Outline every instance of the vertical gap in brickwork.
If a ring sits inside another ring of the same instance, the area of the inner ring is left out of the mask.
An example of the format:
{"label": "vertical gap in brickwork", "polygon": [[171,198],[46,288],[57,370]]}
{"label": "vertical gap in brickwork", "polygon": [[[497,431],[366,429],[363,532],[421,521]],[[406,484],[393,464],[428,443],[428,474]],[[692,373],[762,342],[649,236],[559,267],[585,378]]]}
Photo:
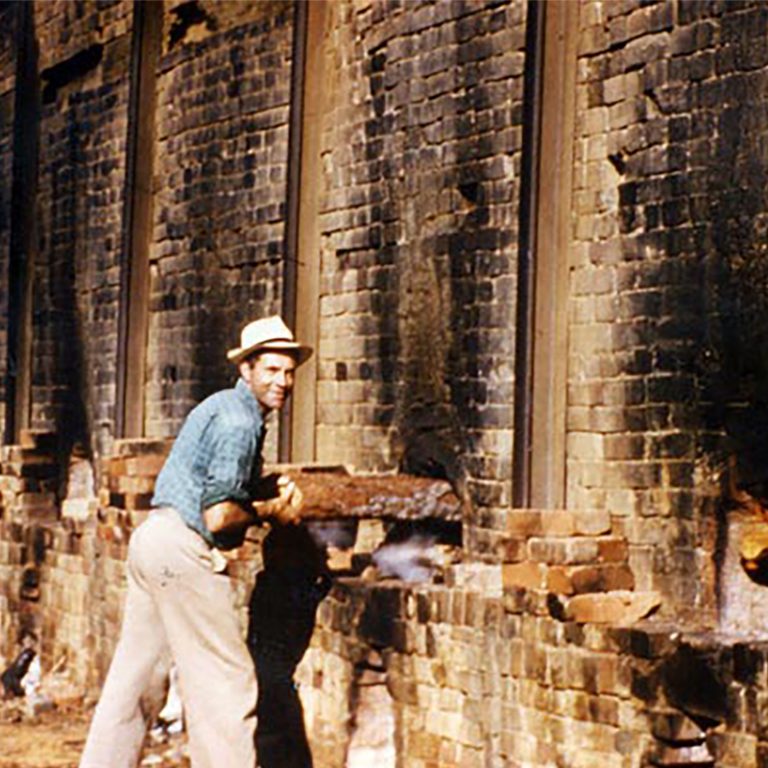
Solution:
{"label": "vertical gap in brickwork", "polygon": [[[298,234],[300,210],[300,187],[302,156],[302,137],[307,19],[307,8],[304,2],[295,2],[291,78],[290,115],[288,147],[288,177],[282,289],[282,314],[287,324],[296,332],[297,310],[296,290],[297,286]],[[293,403],[290,399],[280,413],[280,425],[278,441],[278,457],[281,462],[291,461],[293,454],[292,447]]]}
{"label": "vertical gap in brickwork", "polygon": [[[322,173],[320,146],[323,113],[324,73],[323,42],[326,2],[301,3],[297,5],[294,44],[290,162],[286,248],[286,261],[283,310],[287,321],[294,329],[299,339],[317,349],[320,269],[320,239],[318,206]],[[317,353],[299,369],[290,411],[282,415],[280,455],[282,461],[309,462],[315,460]]]}
{"label": "vertical gap in brickwork", "polygon": [[516,507],[559,508],[565,504],[565,466],[567,359],[567,323],[569,228],[576,64],[576,47],[579,5],[575,3],[529,3],[525,100],[523,188],[520,209],[520,255],[517,327],[513,499]]}
{"label": "vertical gap in brickwork", "polygon": [[533,363],[529,505],[538,508],[561,508],[565,505],[567,350],[567,316],[572,172],[579,3],[549,3],[545,14],[540,127],[540,146],[535,223],[536,228],[535,278],[533,324]]}
{"label": "vertical gap in brickwork", "polygon": [[163,4],[136,0],[134,4],[134,18],[127,148],[125,201],[124,206],[118,342],[116,432],[118,437],[137,437],[144,434],[144,394],[149,306],[149,248],[151,240],[152,180],[155,134],[156,69],[161,47]]}
{"label": "vertical gap in brickwork", "polygon": [[538,190],[538,165],[540,136],[542,73],[542,56],[544,40],[545,3],[529,0],[527,7],[524,97],[523,137],[519,215],[518,272],[518,290],[516,320],[516,330],[513,475],[513,504],[517,507],[529,506],[531,484],[533,355],[535,293],[536,205]]}
{"label": "vertical gap in brickwork", "polygon": [[37,187],[39,130],[40,126],[40,90],[37,47],[34,24],[34,5],[30,3],[17,3],[17,55],[14,106],[11,223],[8,286],[8,311],[7,384],[6,391],[7,403],[4,439],[6,443],[18,442],[20,431],[29,426],[31,366],[32,317],[31,294],[36,248],[35,206]]}

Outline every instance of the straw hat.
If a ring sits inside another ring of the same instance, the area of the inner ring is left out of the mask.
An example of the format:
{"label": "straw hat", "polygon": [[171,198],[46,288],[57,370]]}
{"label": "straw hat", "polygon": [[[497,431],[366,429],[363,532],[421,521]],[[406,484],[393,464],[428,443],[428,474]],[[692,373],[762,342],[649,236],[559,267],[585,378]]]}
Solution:
{"label": "straw hat", "polygon": [[280,352],[290,354],[295,357],[298,365],[308,360],[313,351],[311,347],[297,343],[292,332],[280,317],[275,315],[251,322],[242,329],[240,346],[227,352],[228,359],[234,363],[238,364],[251,355],[264,352]]}

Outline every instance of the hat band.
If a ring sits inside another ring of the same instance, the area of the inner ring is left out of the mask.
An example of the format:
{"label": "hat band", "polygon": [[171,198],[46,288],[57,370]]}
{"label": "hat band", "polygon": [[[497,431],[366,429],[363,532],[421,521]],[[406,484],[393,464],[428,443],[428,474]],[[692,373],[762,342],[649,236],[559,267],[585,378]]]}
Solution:
{"label": "hat band", "polygon": [[293,339],[289,338],[279,337],[275,337],[275,338],[263,340],[256,342],[249,346],[260,346],[268,344],[277,343],[283,343],[294,344],[296,343]]}

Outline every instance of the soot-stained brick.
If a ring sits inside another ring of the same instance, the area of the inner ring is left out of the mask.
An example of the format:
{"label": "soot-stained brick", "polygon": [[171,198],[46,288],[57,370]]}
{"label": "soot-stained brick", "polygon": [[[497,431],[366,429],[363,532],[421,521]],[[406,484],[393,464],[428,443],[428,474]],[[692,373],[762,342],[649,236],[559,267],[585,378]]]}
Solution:
{"label": "soot-stained brick", "polygon": [[[168,203],[160,212],[155,236],[166,254],[161,256],[151,292],[165,309],[154,317],[150,328],[150,381],[158,384],[157,373],[165,362],[191,361],[175,388],[149,388],[148,430],[172,433],[181,423],[173,402],[178,391],[188,410],[196,400],[232,382],[234,372],[220,351],[235,342],[240,329],[247,321],[279,310],[280,301],[287,174],[290,59],[293,31],[288,7],[264,14],[263,9],[239,7],[234,25],[225,25],[187,51],[181,44],[163,57],[158,85],[158,118],[161,129],[158,176],[164,180]],[[182,290],[186,301],[166,304],[159,298]],[[183,344],[174,342],[175,331],[184,331]]]}
{"label": "soot-stained brick", "polygon": [[[34,372],[32,425],[44,429],[58,429],[66,442],[78,441],[99,453],[107,448],[114,419],[114,391],[116,376],[118,249],[121,243],[122,205],[119,191],[124,183],[125,158],[122,154],[128,95],[128,81],[114,76],[121,56],[125,72],[129,67],[126,31],[108,36],[108,45],[95,38],[94,29],[117,30],[131,17],[129,7],[93,7],[70,31],[71,46],[62,50],[44,43],[55,29],[66,25],[67,8],[50,6],[35,17],[40,46],[43,84],[49,89],[40,116],[39,172],[38,176],[39,248],[33,286],[35,311],[33,347]],[[45,317],[56,318],[52,327],[44,327]],[[109,58],[110,68],[101,67],[103,58]],[[52,330],[57,343],[47,343]]]}

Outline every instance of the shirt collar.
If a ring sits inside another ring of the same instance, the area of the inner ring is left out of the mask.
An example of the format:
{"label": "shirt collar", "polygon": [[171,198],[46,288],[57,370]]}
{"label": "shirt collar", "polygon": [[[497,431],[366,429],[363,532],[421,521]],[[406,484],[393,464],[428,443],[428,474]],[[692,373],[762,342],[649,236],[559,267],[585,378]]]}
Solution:
{"label": "shirt collar", "polygon": [[257,416],[260,421],[264,422],[264,414],[261,406],[254,396],[244,379],[241,376],[237,381],[235,387],[235,391],[241,399]]}

